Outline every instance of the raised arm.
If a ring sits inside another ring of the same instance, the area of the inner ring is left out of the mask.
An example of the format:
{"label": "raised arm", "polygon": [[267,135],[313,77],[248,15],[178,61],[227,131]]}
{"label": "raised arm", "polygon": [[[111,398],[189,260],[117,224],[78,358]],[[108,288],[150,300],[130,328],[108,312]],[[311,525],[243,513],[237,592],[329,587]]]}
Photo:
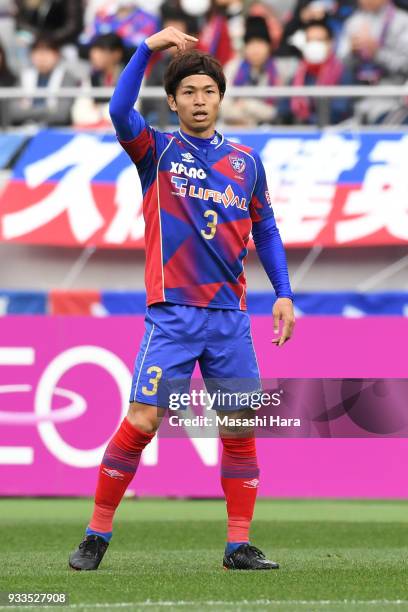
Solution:
{"label": "raised arm", "polygon": [[137,137],[141,132],[145,125],[145,121],[138,111],[134,110],[134,106],[138,97],[145,70],[151,55],[151,52],[145,40],[133,55],[121,74],[110,102],[109,109],[110,115],[117,134],[120,140],[129,141]]}
{"label": "raised arm", "polygon": [[181,32],[175,28],[169,27],[146,39],[138,48],[121,74],[110,102],[109,111],[119,139],[125,141],[133,140],[141,133],[145,126],[145,121],[138,111],[134,109],[139,93],[145,70],[151,55],[155,51],[163,50],[176,45],[180,51],[184,51],[190,43],[198,41],[197,39]]}

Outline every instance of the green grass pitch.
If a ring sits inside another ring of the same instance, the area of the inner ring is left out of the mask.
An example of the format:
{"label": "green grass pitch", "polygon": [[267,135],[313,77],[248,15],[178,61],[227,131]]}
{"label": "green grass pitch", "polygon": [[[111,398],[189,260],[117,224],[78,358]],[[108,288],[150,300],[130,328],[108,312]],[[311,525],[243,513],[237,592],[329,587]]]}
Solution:
{"label": "green grass pitch", "polygon": [[223,501],[153,500],[126,499],[118,510],[114,538],[98,572],[74,572],[67,567],[67,555],[80,542],[91,508],[91,500],[59,499],[0,499],[0,591],[51,592],[67,592],[71,601],[67,609],[88,610],[209,610],[272,610],[287,611],[302,610],[309,612],[324,610],[408,610],[408,501],[388,501],[258,500],[251,540],[282,566],[280,570],[265,572],[234,572],[222,570],[221,564],[225,531],[225,509]]}

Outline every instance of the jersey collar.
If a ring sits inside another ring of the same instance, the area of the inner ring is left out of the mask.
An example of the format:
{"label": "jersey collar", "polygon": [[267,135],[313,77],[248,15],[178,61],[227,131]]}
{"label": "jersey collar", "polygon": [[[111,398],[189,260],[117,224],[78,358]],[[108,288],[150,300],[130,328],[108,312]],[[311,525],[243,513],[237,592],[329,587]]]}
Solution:
{"label": "jersey collar", "polygon": [[182,139],[195,149],[198,150],[210,147],[216,149],[222,145],[224,141],[224,136],[216,132],[212,136],[208,138],[200,138],[185,134],[180,128],[177,133]]}

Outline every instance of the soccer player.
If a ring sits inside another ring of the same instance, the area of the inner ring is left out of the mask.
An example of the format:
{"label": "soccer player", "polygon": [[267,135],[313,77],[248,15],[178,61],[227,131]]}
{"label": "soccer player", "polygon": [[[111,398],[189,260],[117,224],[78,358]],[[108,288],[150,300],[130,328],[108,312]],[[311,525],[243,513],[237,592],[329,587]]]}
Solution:
{"label": "soccer player", "polygon": [[[252,381],[251,390],[260,390],[260,376],[252,341],[245,299],[246,285],[243,264],[251,231],[258,254],[277,294],[273,310],[274,332],[279,336],[271,341],[280,347],[290,338],[294,324],[292,296],[283,246],[274,218],[263,165],[256,151],[246,146],[230,142],[214,129],[226,86],[221,64],[211,56],[193,49],[196,38],[170,27],[147,38],[133,56],[121,75],[110,103],[110,111],[119,141],[136,166],[142,185],[145,224],[147,309],[145,333],[135,365],[128,413],[107,447],[100,467],[93,513],[82,542],[69,558],[69,565],[76,570],[96,570],[111,540],[114,513],[137,469],[142,451],[155,435],[165,411],[158,397],[159,380],[190,379],[197,360],[206,383],[216,380]],[[223,446],[221,481],[227,504],[227,541],[223,562],[224,569],[267,570],[280,567],[249,542],[249,533],[259,480],[254,430],[235,431],[227,426],[219,428]],[[151,128],[134,108],[146,66],[152,54],[176,45],[178,51],[166,71],[164,83],[170,108],[178,114],[180,129],[173,133],[162,133]]]}

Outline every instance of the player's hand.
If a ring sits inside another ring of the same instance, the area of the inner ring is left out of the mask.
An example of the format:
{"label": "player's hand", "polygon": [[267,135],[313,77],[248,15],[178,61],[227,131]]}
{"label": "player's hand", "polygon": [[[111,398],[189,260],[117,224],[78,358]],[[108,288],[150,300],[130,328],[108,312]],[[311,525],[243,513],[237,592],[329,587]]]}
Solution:
{"label": "player's hand", "polygon": [[173,27],[168,27],[147,38],[145,42],[151,51],[159,51],[167,49],[171,47],[176,46],[179,51],[183,52],[187,49],[194,43],[198,42],[198,39],[179,30]]}
{"label": "player's hand", "polygon": [[282,346],[292,335],[295,323],[295,319],[292,300],[289,298],[278,298],[274,304],[272,314],[273,314],[274,334],[279,334],[280,326],[280,322],[283,321],[283,329],[280,337],[272,339],[272,342],[278,346]]}

